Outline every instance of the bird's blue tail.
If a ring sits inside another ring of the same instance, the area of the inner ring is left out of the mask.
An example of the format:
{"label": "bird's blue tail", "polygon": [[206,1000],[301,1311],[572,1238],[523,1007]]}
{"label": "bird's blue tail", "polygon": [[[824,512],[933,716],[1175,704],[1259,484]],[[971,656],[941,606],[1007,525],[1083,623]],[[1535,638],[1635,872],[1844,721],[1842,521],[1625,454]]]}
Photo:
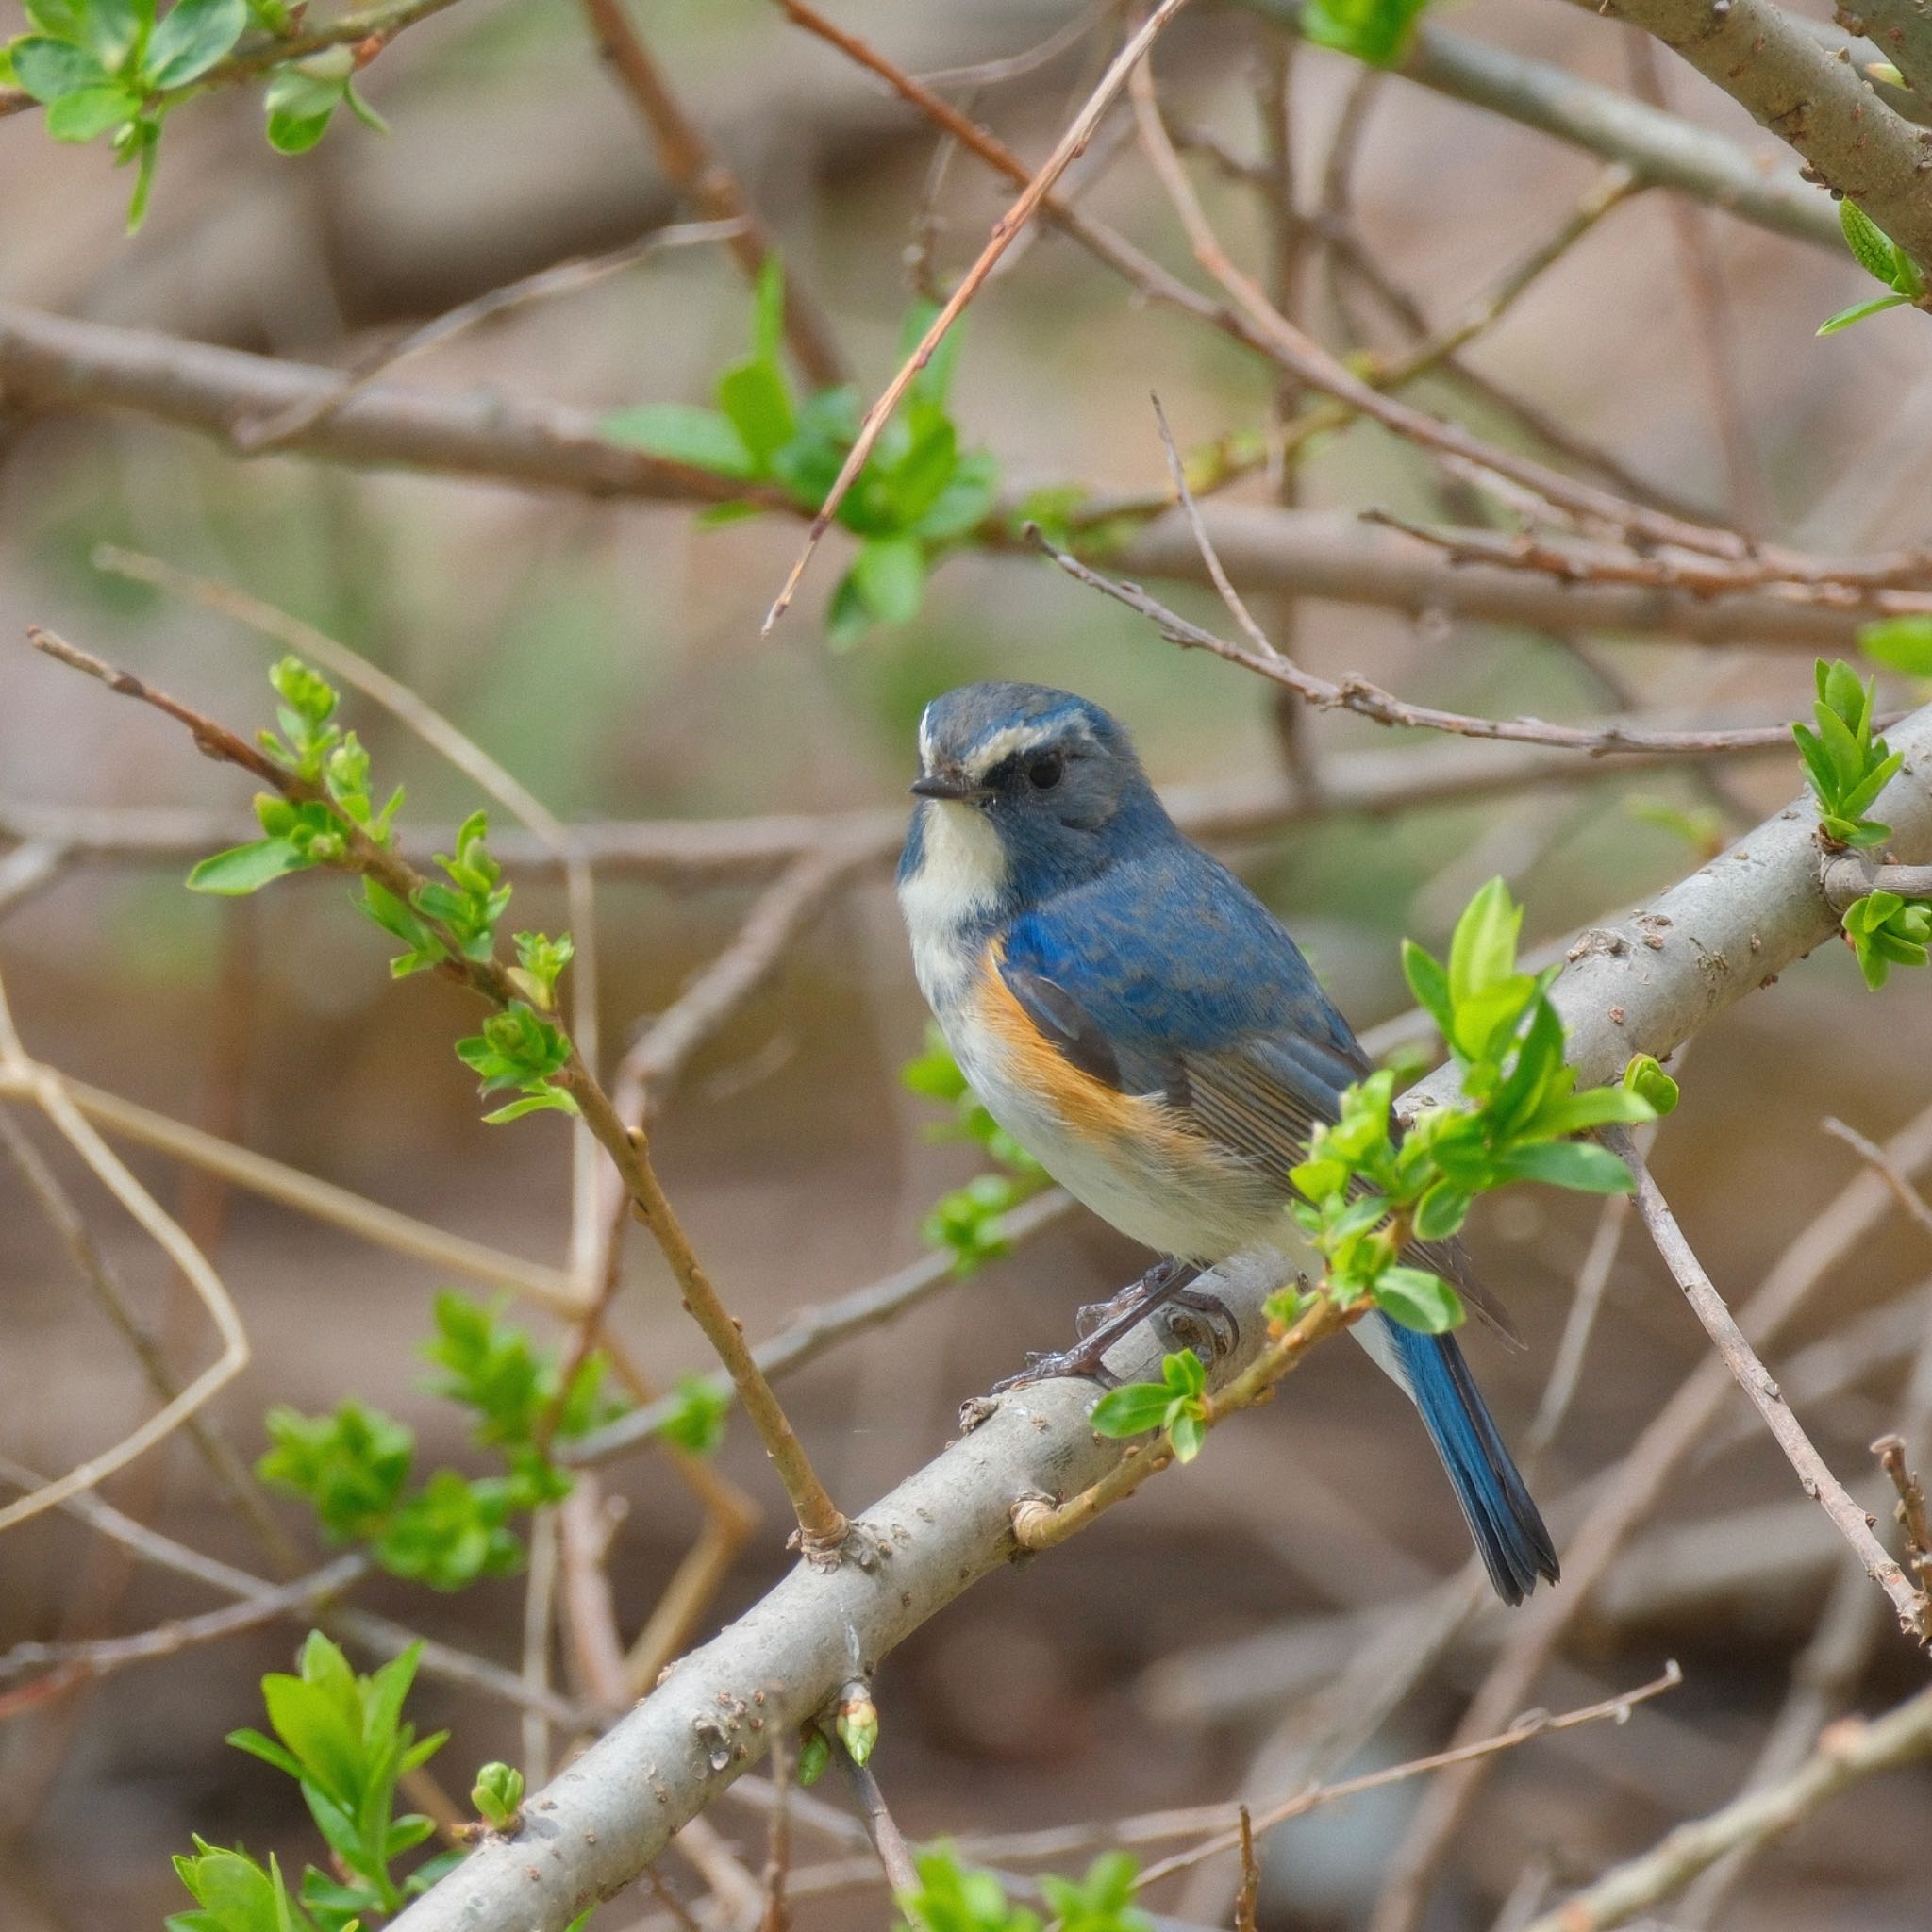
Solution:
{"label": "bird's blue tail", "polygon": [[1551,1538],[1502,1439],[1454,1336],[1422,1334],[1376,1316],[1370,1319],[1384,1324],[1422,1418],[1447,1472],[1474,1540],[1499,1596],[1513,1606],[1533,1591],[1539,1576],[1556,1583],[1560,1572]]}

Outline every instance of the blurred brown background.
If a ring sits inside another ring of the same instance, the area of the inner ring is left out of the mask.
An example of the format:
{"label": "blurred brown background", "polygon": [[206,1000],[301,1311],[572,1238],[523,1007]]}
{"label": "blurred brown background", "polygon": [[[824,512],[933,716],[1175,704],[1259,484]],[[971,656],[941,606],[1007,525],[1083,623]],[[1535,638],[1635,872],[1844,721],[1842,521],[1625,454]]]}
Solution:
{"label": "blurred brown background", "polygon": [[[916,624],[834,656],[817,634],[831,558],[773,640],[758,627],[799,536],[783,519],[700,530],[689,512],[232,453],[125,416],[11,424],[0,471],[0,809],[243,803],[170,725],[27,654],[22,627],[42,622],[242,724],[266,714],[258,640],[92,570],[92,546],[121,541],[238,583],[328,628],[403,676],[567,816],[703,818],[891,805],[904,794],[918,708],[950,684],[991,674],[1072,685],[1126,718],[1160,782],[1261,774],[1279,757],[1269,692],[1023,558],[949,560]],[[1270,1732],[1342,1654],[1295,1640],[1459,1566],[1464,1532],[1414,1417],[1355,1350],[1330,1350],[1277,1402],[1071,1546],[974,1591],[885,1667],[879,1773],[911,1836],[1079,1819],[1227,1796]],[[344,124],[302,160],[267,150],[255,89],[216,93],[171,122],[146,231],[123,240],[125,178],[22,116],[0,125],[0,297],[322,363],[556,258],[624,242],[674,208],[637,125],[561,0],[469,0],[399,41],[366,75],[391,139]],[[388,981],[381,947],[328,881],[300,880],[240,908],[189,897],[178,866],[76,864],[0,926],[0,967],[27,1046],[47,1062],[481,1241],[560,1261],[568,1216],[562,1129],[487,1130],[446,1042],[470,1013],[448,987]],[[896,1080],[924,1025],[887,880],[871,874],[841,896],[693,1070],[657,1132],[660,1169],[718,1282],[754,1337],[917,1256],[926,1208],[974,1168]],[[1578,1703],[1682,1660],[1687,1685],[1630,1722],[1530,1745],[1501,1771],[1429,1924],[1485,1927],[1533,1858],[1574,1880],[1716,1802],[1740,1779],[1840,1559],[1826,1537],[1764,1584],[1645,1586],[1674,1529],[1798,1495],[1772,1444],[1756,1433],[1679,1481],[1615,1614],[1589,1617],[1549,1702]],[[291,1655],[285,1626],[133,1672],[0,1731],[0,1920],[18,1932],[147,1926],[182,1903],[166,1861],[190,1837],[313,1855],[292,1788],[221,1740],[259,1715],[254,1678]],[[1829,1112],[1882,1136],[1924,1101],[1932,1024],[1918,974],[1872,998],[1831,947],[1699,1039],[1657,1171],[1722,1290],[1739,1299],[1857,1165],[1817,1124]],[[889,374],[931,132],[758,0],[648,0],[639,23],[827,308],[868,391]],[[1503,869],[1551,937],[1690,869],[1682,839],[1627,810],[1633,797],[1699,802],[1684,779],[1650,774],[1252,841],[1235,855],[1360,1026],[1401,1008],[1397,937],[1439,942],[1472,887]],[[1139,308],[1068,242],[1040,237],[973,308],[957,382],[958,417],[1014,486],[1159,487],[1155,390],[1186,446],[1262,415],[1269,375],[1184,320]],[[1825,549],[1924,537],[1924,320],[1906,309],[1824,343],[1816,323],[1862,292],[1850,259],[1712,216],[1757,477],[1778,528]],[[1618,208],[1474,347],[1471,360],[1681,496],[1724,507],[1708,380],[1660,194]],[[937,1451],[961,1400],[1066,1337],[1074,1309],[1138,1273],[1138,1254],[1083,1218],[799,1375],[786,1396],[835,1492],[858,1507]],[[411,1421],[430,1459],[468,1457],[455,1412],[417,1392],[433,1273],[238,1195],[216,1254],[257,1350],[219,1413],[250,1457],[271,1402],[321,1410],[350,1391]],[[1374,255],[1441,320],[1560,219],[1598,165],[1539,136],[1391,80],[1369,117],[1355,214]],[[690,250],[465,338],[408,378],[592,405],[700,397],[745,338],[743,282],[723,254]],[[0,1170],[0,1450],[41,1470],[62,1470],[125,1433],[149,1398],[9,1170]],[[1729,1923],[1774,1932],[1883,1932],[1931,1924],[1923,1862],[1932,1780],[1880,1780],[1763,1860]],[[1306,603],[1296,633],[1306,661],[1464,709],[1587,716],[1597,694],[1547,639]],[[1607,1462],[1707,1344],[1635,1237],[1618,1266],[1579,1406],[1537,1480],[1547,1503]],[[1596,1210],[1541,1191],[1493,1206],[1474,1243],[1529,1347],[1472,1346],[1508,1434],[1533,1410]],[[601,890],[607,1037],[620,1043],[730,939],[750,894],[610,882]],[[1417,1786],[1290,1825],[1273,1842],[1264,1925],[1358,1925]],[[1791,711],[1808,695],[1807,658],[1610,640],[1604,653],[1647,701]],[[1253,150],[1257,24],[1207,5],[1177,27],[1158,64],[1169,116]],[[916,73],[1019,50],[1069,15],[1024,0],[942,8],[847,0],[838,13]],[[0,1543],[0,1644],[58,1634],[91,1587],[89,1533],[50,1516]],[[647,1454],[607,1473],[628,1507],[612,1556],[622,1618],[641,1620],[693,1533],[690,1500]],[[1536,0],[1477,0],[1450,26],[1625,85],[1621,31]],[[178,1443],[107,1490],[184,1541],[246,1565],[253,1551]],[[1304,502],[1431,511],[1413,452],[1357,427],[1303,469]],[[513,1664],[522,1594],[512,1579],[449,1599],[383,1582],[371,1604]],[[1432,1749],[1451,1726],[1504,1613],[1491,1609],[1371,1747],[1372,1763]],[[1092,75],[1092,44],[983,94],[976,111],[1039,156]],[[1892,1223],[1816,1299],[1801,1344],[1897,1292],[1927,1269],[1925,1241]],[[618,1325],[656,1374],[704,1364],[656,1256],[634,1243]],[[1806,1418],[1837,1468],[1862,1482],[1899,1381],[1896,1360]],[[723,1461],[768,1509],[707,1627],[745,1607],[782,1569],[780,1506],[747,1431],[735,1424]],[[420,824],[470,809],[470,791],[385,718],[351,709]],[[1186,244],[1131,143],[1086,204],[1180,267]],[[514,1715],[425,1683],[416,1702],[464,1764],[519,1753]],[[1305,49],[1294,69],[1295,140],[1315,170],[1356,68]],[[941,194],[940,265],[957,274],[1004,197],[956,159]],[[148,1307],[163,1300],[161,1261],[75,1169],[95,1233]],[[116,1613],[125,1630],[208,1606],[199,1592],[142,1570]],[[1676,71],[1672,107],[1772,152],[1727,100]],[[1736,791],[1765,810],[1797,790],[1795,758],[1739,767]],[[1240,192],[1203,174],[1211,211],[1252,255],[1259,229]],[[1903,1694],[1922,1664],[1883,1641],[1861,1701]],[[1322,752],[1387,745],[1371,724],[1319,718]],[[877,1895],[824,1903],[810,1925],[882,1924]],[[1789,1509],[1726,1530],[1739,1547],[1804,1533]],[[163,1160],[129,1155],[166,1203],[196,1185]],[[530,884],[525,924],[561,922],[560,894]],[[757,1865],[760,1828],[721,1812]]]}

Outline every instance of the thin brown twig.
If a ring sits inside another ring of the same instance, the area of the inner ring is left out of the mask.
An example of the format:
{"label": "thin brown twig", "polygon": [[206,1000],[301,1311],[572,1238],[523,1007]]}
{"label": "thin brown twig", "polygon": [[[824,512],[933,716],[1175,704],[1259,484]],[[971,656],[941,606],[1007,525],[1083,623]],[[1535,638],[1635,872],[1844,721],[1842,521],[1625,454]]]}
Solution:
{"label": "thin brown twig", "polygon": [[[724,1362],[798,1516],[803,1547],[815,1560],[833,1560],[850,1527],[824,1489],[774,1394],[700,1262],[657,1176],[644,1133],[625,1126],[602,1086],[574,1050],[555,1080],[574,1099],[590,1129],[617,1166],[635,1210],[649,1227],[682,1291],[682,1301]],[[426,880],[391,849],[378,844],[324,791],[276,766],[222,724],[40,628],[28,631],[36,647],[122,692],[149,703],[189,728],[197,745],[211,757],[238,764],[290,799],[327,807],[343,837],[349,868],[375,878],[406,905],[415,905]],[[447,941],[445,970],[501,1009],[522,1000],[522,991],[497,958],[465,959],[458,942]]]}
{"label": "thin brown twig", "polygon": [[1896,1516],[1904,1531],[1907,1560],[1918,1584],[1922,1597],[1932,1599],[1932,1523],[1924,1489],[1908,1465],[1906,1441],[1898,1434],[1889,1434],[1873,1442],[1872,1450],[1898,1494]]}
{"label": "thin brown twig", "polygon": [[264,416],[237,418],[229,432],[237,449],[250,456],[270,450],[330,419],[346,404],[403,363],[484,323],[494,321],[518,308],[572,295],[644,262],[664,250],[731,241],[741,232],[742,224],[730,220],[665,225],[637,241],[600,255],[572,258],[478,295],[354,359],[335,391],[319,393]]}
{"label": "thin brown twig", "polygon": [[[1008,209],[999,218],[986,245],[889,384],[867,409],[855,441],[823,503],[812,517],[805,543],[761,626],[768,635],[790,604],[808,564],[896,406],[1015,237],[1027,225],[1053,186],[1072,161],[1087,147],[1101,119],[1156,38],[1189,0],[1160,0],[1121,50],[1047,158]],[[795,0],[780,0],[793,13]]]}
{"label": "thin brown twig", "polygon": [[[1585,1610],[1627,1541],[1660,1500],[1673,1474],[1693,1454],[1725,1407],[1737,1386],[1724,1363],[1713,1354],[1698,1364],[1629,1445],[1612,1481],[1566,1541],[1563,1586],[1524,1610],[1462,1718],[1457,1737],[1475,1739],[1492,1730],[1525,1702],[1571,1625]],[[1853,1245],[1882,1219],[1890,1197],[1879,1175],[1861,1169],[1790,1242],[1739,1316],[1740,1326],[1758,1351],[1771,1346]],[[1389,1877],[1371,1921],[1371,1932],[1407,1932],[1417,1924],[1428,1894],[1430,1874],[1452,1844],[1483,1787],[1487,1768],[1480,1762],[1453,1770],[1426,1794],[1405,1841],[1391,1854]],[[1886,1152],[1904,1173],[1911,1173],[1932,1158],[1932,1108],[1924,1109],[1890,1139]]]}
{"label": "thin brown twig", "polygon": [[1607,1874],[1552,1911],[1536,1919],[1524,1932],[1606,1932],[1677,1890],[1723,1857],[1743,1846],[1757,1846],[1796,1825],[1864,1778],[1932,1754],[1932,1689],[1926,1689],[1877,1719],[1847,1718],[1825,1730],[1813,1756],[1794,1774],[1774,1786],[1743,1794],[1709,1816],[1676,1827],[1652,1850]]}
{"label": "thin brown twig", "polygon": [[[1183,648],[1200,648],[1290,689],[1318,708],[1343,708],[1385,725],[1441,731],[1466,737],[1557,746],[1593,757],[1634,751],[1698,756],[1790,743],[1789,724],[1710,730],[1659,729],[1618,721],[1592,728],[1557,724],[1534,718],[1486,719],[1407,703],[1365,679],[1353,675],[1338,681],[1314,676],[1275,653],[1271,657],[1232,642],[1178,615],[1138,586],[1108,575],[1055,544],[1035,524],[1026,525],[1027,540],[1070,575],[1149,619],[1162,638]],[[1212,553],[1196,506],[1192,511],[1194,535],[1206,560]],[[1227,581],[1216,556],[1210,565],[1222,584]]]}
{"label": "thin brown twig", "polygon": [[1365,522],[1397,530],[1444,552],[1457,564],[1477,562],[1555,577],[1565,584],[1620,585],[1682,591],[1704,599],[1767,590],[1790,599],[1853,608],[1866,602],[1889,614],[1915,614],[1932,607],[1924,591],[1932,578],[1932,555],[1922,548],[1864,558],[1828,558],[1786,551],[1726,559],[1667,545],[1644,549],[1551,537],[1537,530],[1496,531],[1465,526],[1442,530],[1378,508],[1362,512]]}
{"label": "thin brown twig", "polygon": [[1234,1932],[1259,1932],[1257,1913],[1262,1874],[1255,1853],[1252,1823],[1248,1807],[1244,1805],[1240,1807],[1240,1878],[1234,1907]]}
{"label": "thin brown twig", "polygon": [[1836,1117],[1827,1117],[1821,1123],[1823,1130],[1852,1147],[1883,1180],[1903,1211],[1924,1230],[1932,1235],[1932,1208],[1881,1145]]}
{"label": "thin brown twig", "polygon": [[[325,1627],[384,1658],[395,1657],[412,1645],[420,1645],[422,1674],[521,1708],[536,1704],[556,1723],[579,1730],[595,1722],[588,1710],[550,1691],[538,1698],[515,1675],[491,1661],[423,1635],[382,1616],[345,1606],[325,1616]],[[63,1497],[58,1507],[150,1564],[188,1578],[225,1596],[253,1601],[277,1588],[260,1577],[195,1550],[132,1519],[89,1491]],[[44,1477],[8,1457],[0,1457],[0,1481],[29,1491],[44,1485]]]}
{"label": "thin brown twig", "polygon": [[212,1611],[169,1622],[132,1635],[70,1642],[22,1642],[0,1657],[0,1684],[36,1673],[30,1684],[0,1700],[0,1719],[83,1684],[100,1680],[132,1665],[174,1657],[188,1649],[241,1634],[285,1616],[309,1614],[341,1596],[369,1574],[373,1564],[365,1553],[352,1551],[313,1573]]}
{"label": "thin brown twig", "polygon": [[1630,536],[1724,557],[1746,556],[1751,546],[1735,531],[1684,520],[1579,481],[1535,461],[1519,457],[1374,389],[1277,311],[1253,279],[1233,261],[1208,222],[1185,170],[1162,129],[1147,143],[1157,173],[1189,236],[1197,261],[1225,291],[1270,358],[1304,383],[1347,404],[1440,458],[1462,463],[1513,485],[1587,523],[1607,525]]}
{"label": "thin brown twig", "polygon": [[[756,280],[774,253],[774,243],[740,182],[680,103],[630,19],[623,0],[582,0],[583,9],[604,55],[649,132],[665,173],[692,206],[710,221],[735,225],[728,244],[748,277]],[[836,388],[848,379],[828,322],[791,269],[785,269],[784,332],[793,357],[813,389]]]}
{"label": "thin brown twig", "polygon": [[[159,558],[103,544],[92,553],[95,568],[166,591],[235,621],[283,649],[314,661],[378,704],[514,817],[553,854],[563,870],[574,949],[571,967],[570,1020],[573,1043],[585,1065],[594,1073],[600,1060],[598,927],[594,875],[572,830],[496,760],[412,689],[338,639],[226,583],[190,573]],[[571,1264],[581,1292],[586,1294],[594,1255],[593,1219],[597,1202],[595,1158],[589,1136],[579,1123],[573,1129]]]}
{"label": "thin brown twig", "polygon": [[[118,1275],[93,1238],[75,1202],[8,1108],[0,1105],[0,1141],[69,1257],[77,1276],[87,1286],[132,1351],[152,1393],[163,1405],[177,1399],[182,1389],[158,1342],[137,1313]],[[292,1568],[298,1559],[294,1544],[273,1515],[216,1417],[194,1412],[182,1424],[227,1507],[248,1523],[257,1539],[275,1559]]]}
{"label": "thin brown twig", "polygon": [[1869,1518],[1834,1475],[1792,1413],[1782,1393],[1701,1265],[1626,1130],[1607,1128],[1604,1139],[1630,1168],[1637,1183],[1636,1207],[1660,1255],[1733,1376],[1752,1403],[1796,1472],[1806,1494],[1817,1501],[1860,1558],[1867,1573],[1891,1601],[1905,1634],[1932,1644],[1932,1598],[1917,1587],[1873,1534]]}
{"label": "thin brown twig", "polygon": [[860,1808],[860,1813],[891,1889],[896,1894],[919,1890],[919,1879],[908,1846],[891,1815],[876,1778],[868,1765],[861,1765],[841,1749],[838,1751]]}
{"label": "thin brown twig", "polygon": [[[1528,1711],[1496,1735],[1330,1785],[1307,1789],[1253,1810],[1252,1828],[1264,1832],[1322,1805],[1475,1760],[1491,1758],[1542,1735],[1600,1722],[1625,1723],[1633,1708],[1680,1685],[1684,1673],[1673,1659],[1658,1676],[1635,1690],[1556,1717],[1542,1710]],[[1165,1876],[1237,1847],[1241,1837],[1239,1822],[1232,1829],[1222,1828],[1193,1846],[1148,1866],[1139,1875],[1136,1888],[1144,1889]]]}
{"label": "thin brown twig", "polygon": [[[1012,1509],[1013,1537],[1022,1549],[1036,1552],[1056,1546],[1088,1526],[1176,1459],[1171,1434],[1163,1429],[1150,1444],[1135,1444],[1096,1483],[1059,1502],[1038,1496],[1024,1498]],[[1304,1313],[1222,1389],[1200,1397],[1199,1428],[1208,1432],[1230,1416],[1267,1398],[1280,1380],[1299,1367],[1312,1349],[1370,1311],[1366,1300],[1344,1311],[1322,1291]]]}
{"label": "thin brown twig", "polygon": [[788,1740],[775,1736],[771,1748],[773,1801],[768,1826],[766,1861],[762,1876],[766,1904],[757,1932],[788,1932],[791,1922],[786,1892],[792,1857],[791,1803],[793,1792],[793,1754]]}

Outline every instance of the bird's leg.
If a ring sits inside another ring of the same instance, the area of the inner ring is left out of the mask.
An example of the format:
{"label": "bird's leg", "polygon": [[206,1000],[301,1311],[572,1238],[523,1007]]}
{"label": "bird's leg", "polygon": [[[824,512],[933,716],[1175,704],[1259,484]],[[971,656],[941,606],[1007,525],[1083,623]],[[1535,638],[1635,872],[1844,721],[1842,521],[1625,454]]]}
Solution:
{"label": "bird's leg", "polygon": [[[1069,1376],[1088,1377],[1113,1387],[1117,1380],[1103,1365],[1108,1351],[1140,1323],[1172,1302],[1231,1328],[1232,1319],[1221,1303],[1209,1295],[1187,1292],[1201,1272],[1196,1265],[1165,1257],[1136,1283],[1108,1303],[1081,1310],[1078,1322],[1093,1324],[1074,1349],[1055,1355],[1030,1357],[1025,1370],[995,1386],[995,1395],[1045,1379]],[[1218,1335],[1209,1339],[1213,1354],[1221,1354]]]}

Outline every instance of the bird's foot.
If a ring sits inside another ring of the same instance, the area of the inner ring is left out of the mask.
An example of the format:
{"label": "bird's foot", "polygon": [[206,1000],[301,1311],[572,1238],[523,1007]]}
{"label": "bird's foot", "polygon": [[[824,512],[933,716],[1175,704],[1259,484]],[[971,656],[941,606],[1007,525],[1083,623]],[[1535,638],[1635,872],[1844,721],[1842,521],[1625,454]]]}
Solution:
{"label": "bird's foot", "polygon": [[1241,1332],[1238,1318],[1223,1301],[1209,1293],[1184,1288],[1174,1291],[1161,1314],[1170,1340],[1181,1347],[1191,1348],[1211,1365],[1228,1357],[1240,1345]]}
{"label": "bird's foot", "polygon": [[990,1396],[966,1405],[961,1413],[962,1426],[969,1429],[984,1421],[1000,1396],[1041,1381],[1062,1377],[1090,1378],[1108,1390],[1119,1386],[1120,1377],[1105,1366],[1105,1355],[1141,1321],[1165,1308],[1169,1334],[1182,1346],[1193,1347],[1215,1361],[1239,1343],[1239,1327],[1230,1312],[1213,1296],[1190,1291],[1200,1271],[1192,1264],[1164,1257],[1138,1281],[1108,1301],[1081,1309],[1075,1323],[1081,1339],[1074,1348],[1056,1354],[1029,1356],[1025,1369],[995,1385]]}

